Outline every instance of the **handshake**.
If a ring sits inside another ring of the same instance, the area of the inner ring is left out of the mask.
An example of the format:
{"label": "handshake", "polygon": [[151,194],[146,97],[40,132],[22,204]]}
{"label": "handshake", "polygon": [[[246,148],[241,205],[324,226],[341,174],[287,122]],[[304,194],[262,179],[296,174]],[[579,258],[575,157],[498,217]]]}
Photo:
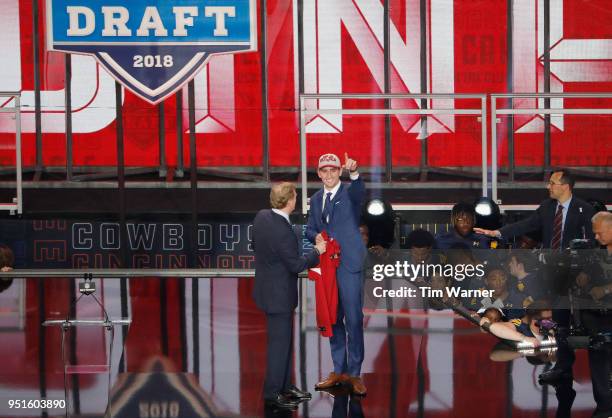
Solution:
{"label": "handshake", "polygon": [[326,246],[327,244],[325,240],[322,235],[322,234],[318,233],[315,239],[315,248],[319,254],[320,255],[324,254],[326,250]]}

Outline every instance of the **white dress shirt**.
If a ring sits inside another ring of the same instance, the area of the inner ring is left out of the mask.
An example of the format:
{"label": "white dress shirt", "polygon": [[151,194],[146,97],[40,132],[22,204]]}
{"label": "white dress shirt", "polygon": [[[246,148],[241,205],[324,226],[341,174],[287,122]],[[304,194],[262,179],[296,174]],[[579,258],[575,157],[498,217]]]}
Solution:
{"label": "white dress shirt", "polygon": [[287,223],[288,221],[289,225],[291,225],[290,218],[289,220],[289,215],[285,212],[279,209],[273,208],[272,207],[272,211],[277,214],[282,216],[282,217],[286,219]]}
{"label": "white dress shirt", "polygon": [[562,204],[559,202],[555,209],[555,214],[560,204],[563,207],[562,212],[562,233],[563,233],[567,215],[572,198],[570,195],[570,198]]}
{"label": "white dress shirt", "polygon": [[[331,192],[330,201],[333,200],[341,185],[341,180],[335,187],[330,190],[329,190],[324,187],[323,189],[322,210],[324,209],[326,200],[327,198],[327,193]],[[350,179],[353,181],[359,178],[359,174],[360,173],[356,172],[354,173],[350,173]]]}

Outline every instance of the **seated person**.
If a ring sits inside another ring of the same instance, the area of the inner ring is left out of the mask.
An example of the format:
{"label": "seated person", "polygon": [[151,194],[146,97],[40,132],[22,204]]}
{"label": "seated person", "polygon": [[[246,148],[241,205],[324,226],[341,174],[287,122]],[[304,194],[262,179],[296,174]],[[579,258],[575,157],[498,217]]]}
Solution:
{"label": "seated person", "polygon": [[[13,252],[10,247],[0,243],[0,271],[5,272],[11,271],[13,269],[14,261],[14,256]],[[11,278],[0,278],[0,292],[6,290],[12,283],[13,279]]]}
{"label": "seated person", "polygon": [[[522,300],[519,294],[512,288],[508,287],[508,275],[504,269],[499,266],[493,266],[488,269],[485,280],[486,289],[493,290],[494,292],[492,297],[486,297],[479,301],[480,305],[477,309],[483,308],[496,307],[504,310],[506,316],[510,319],[522,316],[523,312],[521,311],[522,305]],[[474,303],[470,302],[471,308],[474,308]]]}
{"label": "seated person", "polygon": [[[432,252],[435,245],[435,240],[433,236],[430,232],[423,229],[415,229],[409,233],[406,239],[406,245],[408,249],[408,262],[412,264],[424,263],[427,264],[436,264],[440,263],[440,259],[439,254]],[[428,282],[430,278],[422,277],[415,280],[415,284],[422,284]]]}
{"label": "seated person", "polygon": [[[461,265],[465,266],[470,265],[476,267],[479,263],[474,256],[472,250],[464,243],[454,243],[448,251],[445,251],[444,255],[446,258],[446,263],[454,266]],[[462,280],[455,281],[455,285],[459,286],[463,289],[477,289],[482,290],[486,288],[484,282],[484,277],[479,277],[475,275],[473,276],[469,276]]]}
{"label": "seated person", "polygon": [[410,232],[406,239],[406,246],[409,250],[409,258],[412,263],[428,262],[432,262],[432,251],[435,245],[435,239],[431,233],[423,229],[415,229]]}
{"label": "seated person", "polygon": [[443,233],[439,233],[436,237],[437,249],[446,250],[451,248],[453,244],[460,243],[466,244],[468,248],[489,249],[491,239],[481,234],[476,234],[473,230],[475,223],[475,212],[474,205],[464,202],[455,204],[451,212],[451,224],[452,228],[449,232]]}
{"label": "seated person", "polygon": [[507,263],[510,274],[517,280],[511,284],[522,299],[522,307],[526,307],[535,300],[545,297],[545,290],[542,282],[537,275],[538,262],[534,255],[527,251],[513,251],[508,259]]}
{"label": "seated person", "polygon": [[489,322],[490,323],[502,322],[506,320],[504,312],[500,309],[495,307],[489,307],[489,308],[482,310],[481,309],[482,318],[486,318]]}
{"label": "seated person", "polygon": [[536,237],[534,233],[529,233],[519,237],[516,244],[516,248],[520,250],[533,250],[540,247],[541,245],[540,241]]}
{"label": "seated person", "polygon": [[359,227],[360,234],[363,242],[367,249],[369,253],[374,255],[380,258],[386,258],[388,255],[388,251],[382,246],[378,244],[374,245],[370,245],[370,235],[369,226],[365,223],[361,223]]}
{"label": "seated person", "polygon": [[539,347],[541,341],[548,339],[550,335],[543,334],[541,330],[545,327],[541,326],[542,321],[552,321],[552,311],[546,303],[542,301],[532,303],[533,308],[528,308],[523,317],[513,319],[509,321],[492,322],[486,317],[481,318],[480,325],[489,324],[489,331],[499,338],[506,340],[520,342],[527,342],[531,344],[535,347]]}
{"label": "seated person", "polygon": [[453,278],[436,275],[431,278],[430,286],[432,290],[443,290],[443,298],[436,297],[432,297],[428,298],[428,303],[430,308],[437,310],[450,309],[459,303],[455,297],[449,295],[449,294],[444,290],[450,286]]}
{"label": "seated person", "polygon": [[576,290],[575,295],[609,308],[612,307],[612,255],[605,251],[597,251],[588,252],[592,259],[578,275],[575,280],[576,284]]}

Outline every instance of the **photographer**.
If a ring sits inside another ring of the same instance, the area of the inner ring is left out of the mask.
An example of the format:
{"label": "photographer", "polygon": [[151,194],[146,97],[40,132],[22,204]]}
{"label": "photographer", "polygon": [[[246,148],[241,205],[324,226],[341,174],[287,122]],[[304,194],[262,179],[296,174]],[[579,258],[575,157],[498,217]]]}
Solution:
{"label": "photographer", "polygon": [[606,212],[598,212],[592,219],[593,232],[597,241],[607,249],[598,258],[598,262],[594,263],[589,270],[587,279],[592,286],[589,292],[594,301],[602,303],[602,309],[591,309],[582,311],[582,321],[585,328],[591,337],[588,351],[593,393],[597,408],[592,416],[597,417],[607,417],[612,416],[612,399],[610,381],[612,350],[612,342],[610,338],[612,331],[612,303],[611,299],[612,291],[612,213]]}

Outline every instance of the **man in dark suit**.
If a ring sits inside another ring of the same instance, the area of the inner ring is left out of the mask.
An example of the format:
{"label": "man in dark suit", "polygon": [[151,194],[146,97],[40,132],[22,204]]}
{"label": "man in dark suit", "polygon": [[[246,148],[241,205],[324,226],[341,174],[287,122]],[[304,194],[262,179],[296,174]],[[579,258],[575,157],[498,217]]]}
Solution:
{"label": "man in dark suit", "polygon": [[319,255],[325,252],[326,242],[317,243],[314,250],[305,256],[301,255],[297,237],[291,226],[289,215],[295,208],[297,195],[294,184],[285,182],[274,185],[271,190],[270,201],[272,208],[259,211],[254,220],[253,227],[253,244],[255,251],[255,281],[253,295],[257,306],[266,313],[268,342],[266,379],[264,386],[264,398],[267,405],[292,409],[296,408],[300,401],[311,398],[310,393],[302,391],[290,383],[291,379],[293,316],[298,301],[297,282],[298,273],[306,269],[316,266],[319,262]]}
{"label": "man in dark suit", "polygon": [[[594,335],[608,333],[612,333],[612,213],[605,211],[600,211],[593,217],[592,224],[596,240],[606,249],[599,253],[592,264],[586,266],[589,276],[589,280],[592,286],[589,293],[593,300],[600,304],[601,309],[588,309],[582,311],[582,323],[589,334]],[[612,347],[611,343],[603,344],[594,344],[590,343],[588,351],[593,394],[597,407],[592,416],[598,418],[612,416],[612,387],[610,379],[612,371]]]}
{"label": "man in dark suit", "polygon": [[[362,240],[359,228],[361,209],[365,196],[365,186],[357,170],[357,162],[345,155],[345,163],[343,168],[338,157],[333,154],[324,154],[319,158],[318,175],[323,184],[323,188],[315,193],[310,200],[310,210],[306,232],[307,238],[315,244],[323,240],[321,233],[325,231],[340,244],[340,264],[336,273],[338,292],[338,314],[330,342],[334,371],[325,379],[315,385],[315,389],[328,389],[344,383],[350,384],[353,393],[362,396],[366,394],[366,388],[360,377],[364,353],[363,324],[363,281],[362,272],[367,249]],[[341,184],[340,177],[344,167],[349,171],[351,181],[350,185]]]}
{"label": "man in dark suit", "polygon": [[547,186],[550,198],[542,202],[533,215],[524,220],[504,226],[498,230],[493,231],[474,227],[474,231],[491,237],[508,239],[517,236],[536,231],[541,231],[543,248],[556,249],[568,248],[571,239],[582,238],[593,239],[593,235],[591,221],[594,211],[591,205],[585,201],[573,195],[574,179],[568,170],[564,169],[553,172]]}
{"label": "man in dark suit", "polygon": [[[553,172],[547,186],[550,198],[542,202],[533,214],[526,219],[503,227],[495,231],[478,228],[474,228],[475,232],[484,234],[493,237],[507,239],[535,231],[541,231],[543,248],[558,250],[567,248],[572,240],[581,238],[594,239],[591,222],[595,211],[590,204],[573,195],[574,178],[566,168]],[[558,337],[559,345],[557,355],[557,361],[553,369],[540,375],[540,382],[545,383],[552,383],[562,379],[572,379],[572,368],[575,358],[573,351],[568,346],[566,342],[570,319],[569,310],[553,310],[553,319],[559,324]]]}

